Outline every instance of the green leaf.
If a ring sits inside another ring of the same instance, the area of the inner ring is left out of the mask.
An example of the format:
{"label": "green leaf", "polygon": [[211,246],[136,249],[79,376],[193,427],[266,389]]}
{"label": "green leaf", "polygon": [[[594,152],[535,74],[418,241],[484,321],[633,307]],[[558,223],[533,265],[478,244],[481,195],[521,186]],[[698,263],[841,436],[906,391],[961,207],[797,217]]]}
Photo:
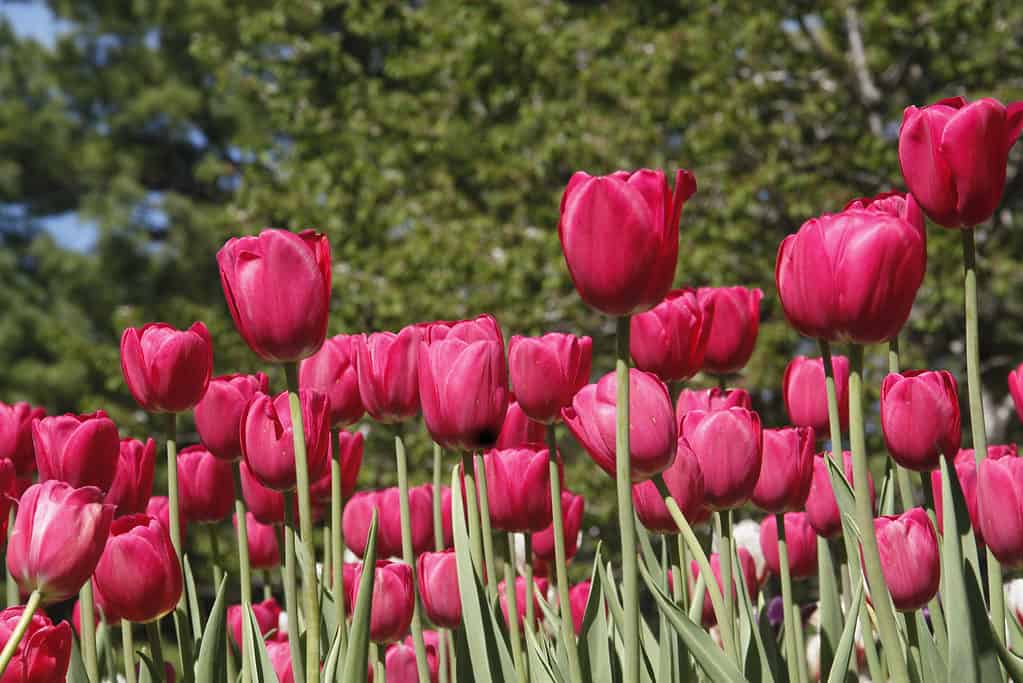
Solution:
{"label": "green leaf", "polygon": [[254,683],[280,683],[270,660],[259,626],[251,607],[245,611],[243,622],[243,656],[248,657]]}
{"label": "green leaf", "polygon": [[830,669],[821,668],[821,671],[829,671],[828,678],[828,683],[844,683],[855,644],[856,626],[860,616],[863,611],[864,603],[863,582],[857,585],[850,608],[850,612],[846,616],[846,622],[839,637]]}
{"label": "green leaf", "polygon": [[207,619],[207,624],[202,636],[198,658],[195,663],[195,676],[197,681],[218,681],[226,678],[226,650],[227,644],[224,635],[226,628],[226,593],[227,575],[222,578],[213,607]]}
{"label": "green leaf", "polygon": [[842,628],[842,611],[831,546],[827,539],[817,538],[820,626],[820,650],[821,672],[831,671],[833,658],[841,636]]}
{"label": "green leaf", "polygon": [[186,553],[183,557],[183,568],[185,580],[185,589],[186,603],[191,621],[192,633],[194,637],[203,632],[202,613],[199,607],[197,590],[188,555]]}
{"label": "green leaf", "polygon": [[[743,630],[749,632],[743,637],[748,641],[745,659],[745,672],[750,680],[756,680],[765,683],[773,683],[777,680],[784,680],[781,670],[782,660],[775,646],[769,650],[761,634],[761,629],[754,613],[746,582],[740,578],[736,583],[740,607],[739,614]],[[733,543],[733,566],[742,571],[738,558],[736,548]],[[766,609],[761,609],[761,616],[766,618]],[[773,636],[769,640],[772,646],[776,644]]]}
{"label": "green leaf", "polygon": [[357,598],[354,606],[348,646],[342,671],[342,680],[347,681],[362,680],[367,670],[369,647],[369,630],[373,589],[377,551],[376,544],[378,522],[376,509],[371,518],[363,564],[364,569],[361,573]]}
{"label": "green leaf", "polygon": [[324,683],[332,683],[336,680],[338,665],[340,660],[341,640],[341,633],[338,627],[334,632],[331,646],[328,651],[323,670],[321,674],[321,681]]}
{"label": "green leaf", "polygon": [[886,475],[883,480],[877,497],[878,509],[880,515],[892,515],[897,513],[896,504],[894,472],[893,467],[889,467]]}
{"label": "green leaf", "polygon": [[141,664],[139,671],[138,679],[139,683],[153,683],[153,681],[161,680],[165,672],[159,671],[155,663],[148,653],[140,651],[138,654],[140,658]]}
{"label": "green leaf", "polygon": [[77,637],[72,637],[72,648],[67,679],[67,683],[90,683],[85,667]]}
{"label": "green leaf", "polygon": [[584,680],[594,683],[612,683],[612,674],[608,624],[603,585],[601,546],[598,542],[591,574],[591,587],[578,638],[580,663]]}

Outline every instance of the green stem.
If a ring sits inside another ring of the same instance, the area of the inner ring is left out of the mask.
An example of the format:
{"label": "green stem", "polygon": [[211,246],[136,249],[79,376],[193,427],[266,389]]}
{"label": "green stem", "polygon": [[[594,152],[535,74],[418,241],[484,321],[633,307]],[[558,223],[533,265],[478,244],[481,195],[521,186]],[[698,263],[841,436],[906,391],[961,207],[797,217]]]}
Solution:
{"label": "green stem", "polygon": [[799,679],[797,640],[795,630],[795,612],[792,599],[792,588],[784,521],[784,514],[775,514],[777,529],[777,551],[780,570],[781,594],[783,607],[784,639],[789,680],[794,681]]}
{"label": "green stem", "polygon": [[344,504],[342,486],[341,451],[340,447],[334,451],[334,456],[331,463],[331,521],[330,526],[333,536],[331,548],[332,557],[331,566],[332,572],[331,581],[336,623],[339,627],[341,650],[340,658],[343,662],[347,647],[346,609],[343,577],[345,544],[343,526],[343,510]]}
{"label": "green stem", "polygon": [[514,566],[515,550],[515,540],[514,533],[507,533],[508,547],[508,561],[505,565],[504,571],[505,581],[505,594],[508,616],[508,622],[513,660],[520,683],[526,683],[528,677],[525,666],[523,652],[522,641],[519,630],[516,579]]}
{"label": "green stem", "polygon": [[473,456],[471,452],[465,451],[462,455],[462,473],[465,492],[466,512],[468,519],[468,528],[471,544],[471,553],[473,562],[482,579],[484,575],[482,536],[481,532],[478,493]]}
{"label": "green stem", "polygon": [[630,397],[629,351],[630,341],[630,315],[617,318],[616,343],[616,472],[615,476],[619,523],[622,543],[622,591],[624,618],[623,636],[624,640],[623,673],[623,683],[639,683],[640,657],[638,570],[634,510],[631,493],[631,463],[629,427]]}
{"label": "green stem", "polygon": [[134,643],[131,622],[121,619],[121,625],[122,647],[123,653],[125,676],[126,683],[137,683],[134,658]]}
{"label": "green stem", "polygon": [[[6,563],[4,563],[5,579],[6,607],[12,607],[18,605],[20,601],[19,589],[16,582],[11,574],[6,568]],[[8,514],[8,523],[7,530],[13,530],[15,522],[16,510],[12,505]]]}
{"label": "green stem", "polygon": [[166,413],[166,424],[168,484],[168,501],[169,519],[171,539],[180,564],[182,561],[182,545],[179,503],[177,459],[177,415],[173,413]]}
{"label": "green stem", "polygon": [[418,583],[416,579],[416,565],[412,537],[406,452],[400,434],[395,434],[395,447],[399,493],[399,505],[401,529],[403,561],[411,567],[413,578],[413,611],[411,627],[417,670],[420,683],[430,683],[430,676],[423,636],[418,591]]}
{"label": "green stem", "polygon": [[298,362],[284,364],[288,387],[293,436],[301,545],[303,560],[302,564],[304,605],[306,636],[306,683],[319,683],[320,647],[320,614],[318,602],[318,582],[316,570],[316,561],[307,455],[302,412],[298,389]]}
{"label": "green stem", "polygon": [[40,605],[42,595],[39,590],[34,590],[30,596],[21,616],[7,642],[0,653],[0,678],[2,678],[21,641],[22,640],[34,614]]}
{"label": "green stem", "polygon": [[273,598],[273,588],[272,573],[269,569],[262,572],[263,582],[263,601],[268,600]]}
{"label": "green stem", "polygon": [[525,631],[532,633],[535,623],[535,603],[534,594],[535,590],[533,573],[532,556],[532,541],[530,532],[524,533],[524,576],[526,588],[525,593]]}
{"label": "green stem", "polygon": [[676,534],[678,561],[677,571],[674,572],[673,589],[673,597],[683,610],[687,610],[689,605],[690,598],[688,584],[688,567],[686,547],[684,539],[681,534]]}
{"label": "green stem", "polygon": [[[235,499],[235,511],[237,519],[236,532],[236,539],[239,562],[239,572],[240,592],[243,611],[246,615],[252,603],[252,582],[247,527],[247,511],[243,496],[239,461],[232,469],[234,481]],[[242,683],[249,683],[252,679],[252,673],[250,665],[250,658],[243,654],[241,658],[241,665]]]}
{"label": "green stem", "polygon": [[[941,652],[947,652],[948,638],[943,608],[939,599],[936,595],[928,604],[935,639]],[[936,508],[933,492],[931,485],[930,472],[924,472],[919,474],[924,494],[925,509],[937,533]]]}
{"label": "green stem", "polygon": [[447,643],[449,631],[446,629],[438,629],[438,643],[437,647],[438,663],[438,677],[439,683],[448,683],[449,678],[448,673],[448,652]]}
{"label": "green stem", "polygon": [[[734,601],[735,571],[732,560],[732,524],[731,509],[717,512],[720,528],[719,558],[723,598],[723,618],[719,620],[718,626],[721,631],[728,630],[731,642],[735,643],[734,615],[735,611]],[[738,652],[733,650],[732,655],[738,663]]]}
{"label": "green stem", "polygon": [[489,506],[489,497],[484,460],[482,454],[476,454],[475,459],[478,469],[479,503],[481,526],[482,540],[487,571],[486,586],[491,603],[497,599],[497,587],[496,566]]}
{"label": "green stem", "polygon": [[[215,590],[219,590],[224,574],[222,566],[222,560],[218,530],[215,524],[207,524],[205,525],[209,540],[212,563],[214,584]],[[230,644],[230,637],[225,634],[226,645],[226,664],[228,676],[228,681],[233,681],[237,678],[236,666]]]}
{"label": "green stem", "polygon": [[[571,683],[582,683],[582,676],[572,618],[569,593],[563,510],[562,506],[556,430],[556,425],[552,424],[546,428],[546,439],[549,456],[549,473],[552,509],[552,519],[555,550],[555,569],[561,621],[561,639],[567,656],[569,667],[569,679]],[[527,556],[527,562],[531,562],[531,557]]]}
{"label": "green stem", "polygon": [[435,547],[435,551],[440,552],[444,550],[444,536],[442,502],[443,464],[443,449],[439,444],[433,443],[433,476],[432,507]]}
{"label": "green stem", "polygon": [[96,640],[95,614],[92,582],[90,578],[82,587],[79,592],[80,610],[80,620],[82,655],[89,680],[96,683],[100,680]]}
{"label": "green stem", "polygon": [[302,655],[300,644],[300,626],[298,596],[298,582],[297,578],[294,521],[294,491],[284,492],[284,507],[285,523],[283,527],[284,547],[284,573],[285,609],[288,615],[288,643],[293,666],[294,680],[298,683],[305,680]]}
{"label": "green stem", "polygon": [[[908,510],[914,507],[912,491],[912,481],[908,470],[900,465],[892,461],[896,476],[895,480],[897,484],[899,495],[903,510]],[[900,361],[899,340],[897,335],[889,341],[888,357],[889,373],[899,373],[901,370]]]}
{"label": "green stem", "polygon": [[153,663],[155,669],[154,673],[157,683],[164,683],[165,679],[165,667],[162,649],[162,640],[159,628],[159,620],[155,620],[146,624],[146,629],[150,647],[150,657]]}

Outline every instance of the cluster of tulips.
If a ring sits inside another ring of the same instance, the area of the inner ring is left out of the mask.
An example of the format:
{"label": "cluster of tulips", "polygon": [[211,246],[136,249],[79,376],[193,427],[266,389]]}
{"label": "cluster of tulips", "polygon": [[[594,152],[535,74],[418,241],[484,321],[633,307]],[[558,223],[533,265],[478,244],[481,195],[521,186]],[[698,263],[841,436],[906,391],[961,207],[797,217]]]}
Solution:
{"label": "cluster of tulips", "polygon": [[[26,404],[0,405],[0,514],[6,534],[7,609],[0,613],[0,681],[19,681],[280,681],[566,681],[841,681],[860,672],[876,681],[988,681],[1023,675],[1023,629],[1005,610],[1023,586],[1003,587],[1002,567],[1023,566],[1023,463],[1012,446],[987,446],[979,375],[975,226],[989,219],[1002,199],[1009,151],[1023,128],[1023,105],[956,99],[905,111],[898,151],[909,193],[886,193],[809,220],[777,249],[776,286],[784,313],[795,330],[820,344],[820,358],[794,357],[782,380],[790,426],[764,428],[747,390],[725,387],[747,363],[756,343],[762,292],[742,287],[674,289],[682,206],[697,189],[693,174],[680,169],[671,185],[662,171],[572,176],[562,199],[559,235],[568,271],[583,301],[617,322],[616,367],[591,384],[592,339],[559,333],[505,338],[493,316],[409,325],[400,331],[326,337],[331,293],[330,247],[324,235],[276,230],[229,240],[217,255],[226,302],[241,337],[263,361],[283,366],[287,390],[272,393],[267,374],[213,376],[213,346],[201,321],[182,331],[162,322],[124,330],[120,354],[126,386],[143,410],[166,416],[167,496],[152,496],[157,443],[122,437],[106,413],[52,416]],[[967,372],[973,450],[962,450],[957,382],[948,370],[900,370],[897,340],[926,272],[926,218],[963,233]],[[585,501],[567,488],[557,435],[561,424],[616,485],[622,566],[605,565],[599,544],[588,580],[571,586],[567,567],[579,549]],[[864,346],[887,343],[890,370],[880,387],[879,422],[890,459],[879,487],[869,474],[865,435]],[[394,435],[397,488],[355,491],[364,445],[365,416]],[[434,444],[432,480],[412,486],[401,429],[420,415]],[[212,591],[200,592],[186,549],[202,531],[213,560]],[[218,526],[234,516],[238,576],[228,576]],[[177,450],[178,416],[192,410],[200,443]],[[73,628],[39,609],[76,598]],[[175,654],[164,661],[161,620],[173,621]],[[699,372],[719,377],[720,387],[700,390],[683,386]],[[1008,377],[1023,420],[1023,365]],[[144,625],[149,648],[135,648],[133,623]],[[752,508],[768,513],[761,522],[732,520]],[[832,343],[849,343],[848,357],[832,354]]]}

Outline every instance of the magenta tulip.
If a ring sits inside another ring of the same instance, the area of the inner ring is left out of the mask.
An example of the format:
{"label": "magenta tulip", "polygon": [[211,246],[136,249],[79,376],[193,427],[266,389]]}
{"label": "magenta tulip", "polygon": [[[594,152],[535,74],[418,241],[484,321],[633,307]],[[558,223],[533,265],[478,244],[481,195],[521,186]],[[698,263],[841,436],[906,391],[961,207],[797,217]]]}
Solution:
{"label": "magenta tulip", "polygon": [[[796,578],[808,578],[817,575],[817,536],[805,513],[799,512],[789,512],[784,514],[787,553],[791,577]],[[776,576],[781,576],[778,546],[778,531],[776,515],[768,515],[760,524],[760,543],[767,569]]]}
{"label": "magenta tulip", "polygon": [[679,425],[684,415],[693,410],[710,411],[735,407],[739,407],[752,410],[752,402],[749,393],[742,389],[722,389],[715,387],[708,389],[697,390],[691,389],[683,389],[679,394],[675,409],[676,421]]}
{"label": "magenta tulip", "polygon": [[125,380],[132,395],[142,408],[152,413],[180,413],[197,405],[207,390],[213,368],[213,347],[208,330],[202,322],[196,322],[187,330],[178,330],[164,323],[149,323],[140,328],[126,328],[121,339],[121,365]]}
{"label": "magenta tulip", "polygon": [[880,402],[881,421],[886,445],[891,456],[899,465],[915,471],[928,471],[938,467],[940,456],[954,457],[959,449],[961,436],[960,415],[956,380],[949,371],[905,371],[888,374],[882,384]]}
{"label": "magenta tulip", "polygon": [[[274,598],[269,598],[260,602],[254,602],[251,606],[260,635],[264,638],[277,631],[282,610]],[[242,605],[230,605],[227,609],[227,617],[228,630],[236,646],[241,649],[243,642],[243,618],[244,614]]]}
{"label": "magenta tulip", "polygon": [[550,488],[550,455],[548,449],[535,446],[506,449],[497,449],[487,452],[483,459],[488,491],[490,517],[494,529],[509,532],[539,532],[552,523],[552,508]]}
{"label": "magenta tulip", "polygon": [[455,629],[462,625],[462,613],[457,572],[456,556],[452,549],[442,552],[424,552],[417,560],[418,587],[424,610],[430,621],[437,627]]}
{"label": "magenta tulip", "polygon": [[989,457],[981,461],[978,475],[977,488],[980,528],[985,542],[1000,563],[1012,567],[1023,567],[1023,459],[1011,457],[993,459]]}
{"label": "magenta tulip", "polygon": [[271,640],[266,642],[266,649],[272,667],[279,683],[295,683],[290,650],[290,645],[286,639],[284,640]]}
{"label": "magenta tulip", "polygon": [[1021,364],[1008,374],[1008,383],[1009,391],[1015,407],[1017,415],[1022,422],[1023,420],[1023,364]]}
{"label": "magenta tulip", "polygon": [[[355,493],[345,506],[342,524],[346,544],[359,557],[364,556],[372,514],[375,509],[378,516],[377,555],[382,558],[402,555],[402,540],[399,507],[399,488],[392,487],[375,491],[366,491]],[[434,544],[432,513],[432,485],[424,485],[409,488],[409,502],[413,552],[419,554],[433,548]]]}
{"label": "magenta tulip", "polygon": [[359,336],[338,335],[326,339],[321,349],[313,355],[301,362],[299,372],[299,387],[318,391],[326,395],[328,400],[331,424],[336,429],[358,422],[366,411],[360,393],[357,365],[358,342],[363,338]]}
{"label": "magenta tulip", "polygon": [[[799,356],[792,359],[787,366],[783,378],[783,398],[791,425],[811,427],[817,436],[830,435],[830,426],[823,359]],[[849,396],[848,392],[849,362],[847,357],[834,354],[831,358],[838,404],[841,430],[847,432],[849,417]]]}
{"label": "magenta tulip", "polygon": [[750,498],[757,482],[762,459],[763,439],[760,419],[757,413],[743,408],[730,408],[726,410],[688,412],[682,419],[679,446],[680,453],[690,453],[697,458],[704,479],[704,498],[708,507],[717,510],[726,509],[740,505]]}
{"label": "magenta tulip", "polygon": [[[739,562],[736,568],[745,582],[747,591],[751,599],[755,601],[758,587],[757,585],[755,561],[749,551],[739,546],[737,553]],[[709,595],[705,595],[703,603],[702,620],[703,625],[707,627],[714,626],[718,622]],[[709,558],[710,567],[718,586],[719,590],[724,590],[721,574],[720,557],[719,553],[714,553]],[[699,578],[700,572],[699,566],[694,559],[690,565],[692,578],[694,582]],[[733,581],[731,586],[733,598],[737,595],[737,584]],[[691,591],[694,587],[695,583],[690,586]]]}
{"label": "magenta tulip", "polygon": [[697,293],[699,303],[709,322],[709,331],[703,369],[714,374],[727,374],[739,371],[746,365],[752,354],[758,334],[761,302],[764,293],[759,289],[750,289],[739,286],[732,287],[700,288]]}
{"label": "magenta tulip", "polygon": [[[372,599],[371,597],[370,640],[378,644],[395,642],[403,638],[408,630],[411,622],[415,599],[412,567],[400,562],[381,561],[376,563]],[[351,593],[347,604],[354,605],[358,598],[360,578],[365,566],[359,564],[351,574]]]}
{"label": "magenta tulip", "polygon": [[665,382],[687,380],[702,369],[710,337],[713,303],[709,303],[705,310],[697,300],[696,290],[680,289],[669,292],[664,300],[650,310],[633,316],[630,323],[630,351],[636,367],[641,370],[654,373]]}
{"label": "magenta tulip", "polygon": [[648,310],[661,301],[670,289],[677,265],[679,242],[679,225],[683,204],[696,190],[695,177],[686,170],[676,171],[674,192],[670,189],[664,171],[643,169],[632,173],[619,171],[607,176],[591,176],[584,172],[576,172],[569,181],[561,200],[559,234],[565,261],[576,289],[584,302],[607,315],[621,316]]}
{"label": "magenta tulip", "polygon": [[763,430],[763,449],[760,473],[752,495],[753,504],[769,513],[778,513],[803,509],[812,482],[815,436],[813,428],[807,427],[788,428]]}
{"label": "magenta tulip", "polygon": [[110,527],[110,535],[95,571],[94,581],[105,600],[121,618],[137,623],[147,623],[158,619],[174,610],[181,597],[183,588],[182,571],[168,532],[162,523],[150,515],[142,514],[117,518]]}
{"label": "magenta tulip", "polygon": [[79,415],[69,414],[43,418],[33,422],[33,440],[40,481],[55,479],[66,482],[73,487],[94,486],[105,492],[109,490],[116,473],[120,450],[120,440],[116,426],[102,410],[95,413]]}
{"label": "magenta tulip", "polygon": [[[525,622],[527,608],[526,599],[533,599],[533,608],[534,620],[542,620],[543,614],[536,595],[536,590],[542,595],[546,596],[549,584],[545,578],[534,578],[533,587],[529,587],[524,577],[518,575],[515,580],[515,597],[517,612],[518,627],[521,631]],[[510,625],[506,586],[506,582],[502,580],[498,585],[498,591],[500,604],[506,623]]]}
{"label": "magenta tulip", "polygon": [[[698,460],[692,452],[682,446],[682,440],[679,438],[676,459],[662,475],[669,492],[689,524],[694,525],[702,523],[708,520],[712,511],[706,505],[703,474]],[[645,481],[633,486],[633,503],[640,522],[650,531],[667,534],[676,534],[680,531],[668,511],[665,501],[653,481]]]}
{"label": "magenta tulip", "polygon": [[562,408],[570,405],[573,396],[588,382],[592,363],[592,341],[590,337],[578,337],[568,334],[551,333],[538,337],[512,336],[508,349],[508,363],[510,380],[521,411],[532,420],[547,424],[560,421]]}
{"label": "magenta tulip", "polygon": [[[397,642],[388,647],[385,657],[385,677],[386,683],[418,683],[419,679],[415,652],[413,644],[406,642]],[[439,678],[439,664],[436,647],[426,646],[427,669],[431,683],[436,683]]]}
{"label": "magenta tulip", "polygon": [[[343,430],[338,432],[338,458],[340,462],[341,474],[341,487],[342,499],[348,499],[353,493],[356,487],[364,453],[364,438],[361,432],[348,432]],[[322,477],[311,484],[311,497],[314,503],[326,504],[330,502],[332,473],[329,469]]]}
{"label": "magenta tulip", "polygon": [[259,393],[268,393],[268,377],[261,372],[253,375],[223,375],[212,379],[203,398],[197,405],[194,412],[196,427],[203,445],[217,457],[229,461],[236,461],[242,457],[240,438],[240,427],[242,419],[249,402]]}
{"label": "magenta tulip", "polygon": [[182,450],[177,457],[177,463],[179,482],[179,503],[181,511],[190,521],[211,523],[220,521],[229,517],[234,505],[234,481],[231,463],[217,458],[202,446],[191,446]]}
{"label": "magenta tulip", "polygon": [[899,611],[913,611],[926,605],[937,593],[940,582],[941,559],[937,535],[926,512],[918,507],[907,511],[900,515],[884,516],[874,520],[883,577],[894,605]]}
{"label": "magenta tulip", "polygon": [[[562,489],[561,494],[563,521],[563,528],[566,559],[572,559],[578,550],[579,536],[581,530],[585,506],[585,498],[581,495],[575,495],[568,490]],[[535,556],[544,562],[551,563],[555,562],[555,542],[553,522],[543,530],[532,534],[532,549]]]}
{"label": "magenta tulip", "polygon": [[569,591],[569,599],[575,635],[579,635],[589,599],[591,591],[591,580],[586,580],[572,586]]}
{"label": "magenta tulip", "polygon": [[0,547],[6,542],[10,511],[16,500],[18,483],[14,464],[8,459],[0,459]]}
{"label": "magenta tulip", "polygon": [[[985,543],[982,530],[977,502],[977,469],[973,449],[960,449],[953,462],[963,494],[975,536],[980,543]],[[940,469],[931,471],[931,485],[934,499],[939,532],[943,530],[943,499],[941,475]],[[1017,457],[1014,448],[1010,450],[1004,446],[992,445],[988,447],[988,458],[995,460],[1004,457]]]}
{"label": "magenta tulip", "polygon": [[[832,487],[825,453],[820,453],[814,456],[812,481],[805,506],[809,521],[819,536],[828,538],[834,537],[842,531],[840,511]],[[846,450],[843,454],[843,467],[845,476],[851,487],[854,485],[851,453]],[[868,481],[872,508],[875,500],[875,486],[872,478],[868,473]]]}
{"label": "magenta tulip", "polygon": [[32,424],[34,420],[45,417],[45,410],[40,407],[33,407],[27,403],[21,402],[9,405],[0,401],[0,459],[8,459],[12,461],[19,476],[29,475],[36,470],[36,460],[32,437]]}
{"label": "magenta tulip", "polygon": [[[54,625],[44,613],[36,612],[30,619],[24,634],[13,655],[2,678],[2,683],[64,683],[67,677],[72,649],[72,639],[71,626],[65,621]],[[25,607],[18,605],[0,611],[0,647],[5,646],[13,635],[16,626],[22,617]]]}
{"label": "magenta tulip", "polygon": [[383,332],[354,337],[352,342],[356,356],[356,362],[359,391],[367,413],[377,421],[387,423],[399,422],[415,416],[420,411],[419,362],[418,357],[421,332],[417,326],[411,325],[402,329],[399,333]]}
{"label": "magenta tulip", "polygon": [[284,523],[285,515],[284,497],[282,493],[273,489],[263,486],[243,460],[239,465],[242,493],[247,509],[262,523],[271,525]]}
{"label": "magenta tulip", "polygon": [[156,443],[150,438],[144,443],[135,439],[125,438],[120,440],[119,458],[115,476],[106,497],[106,502],[115,506],[115,515],[120,516],[144,512],[151,496],[153,484],[156,454]]}
{"label": "magenta tulip", "polygon": [[495,445],[499,449],[505,449],[521,447],[529,444],[546,443],[546,427],[544,423],[535,421],[527,416],[515,399],[514,395],[510,395],[511,399],[508,404],[507,412]]}
{"label": "magenta tulip", "polygon": [[[247,542],[251,567],[258,570],[271,570],[280,565],[280,553],[276,530],[274,526],[259,522],[251,512],[246,512]],[[233,515],[233,522],[237,529],[237,515]]]}
{"label": "magenta tulip", "polygon": [[[169,512],[169,499],[165,496],[152,496],[146,505],[145,514],[154,517],[167,529],[169,534],[170,529]],[[186,528],[188,521],[184,515],[179,515],[179,529],[181,538],[186,538]]]}
{"label": "magenta tulip", "polygon": [[[245,460],[251,471],[263,485],[281,491],[295,489],[296,479],[293,433],[288,392],[283,392],[274,397],[259,393],[252,399],[243,417],[240,429],[240,440]],[[327,401],[325,395],[311,390],[301,390],[299,394],[305,435],[309,480],[314,481],[323,476],[329,466],[330,427]]]}

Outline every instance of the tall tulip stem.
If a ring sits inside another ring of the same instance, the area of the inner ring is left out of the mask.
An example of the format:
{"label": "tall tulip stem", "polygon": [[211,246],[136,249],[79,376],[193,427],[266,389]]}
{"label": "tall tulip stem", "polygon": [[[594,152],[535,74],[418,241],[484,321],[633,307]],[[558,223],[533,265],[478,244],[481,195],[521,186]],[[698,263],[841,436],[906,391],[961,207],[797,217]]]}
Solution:
{"label": "tall tulip stem", "polygon": [[532,539],[529,531],[523,534],[524,542],[524,577],[526,586],[525,595],[525,610],[524,633],[528,632],[532,633],[535,623],[535,589],[532,559]]}
{"label": "tall tulip stem", "polygon": [[482,538],[480,524],[478,493],[473,456],[472,452],[466,451],[462,455],[462,472],[466,501],[466,512],[468,519],[468,528],[471,544],[472,559],[482,579],[484,574]]}
{"label": "tall tulip stem", "polygon": [[[899,497],[903,510],[908,510],[915,506],[913,504],[912,487],[912,481],[910,477],[909,470],[892,461],[892,465],[895,469],[896,478],[896,482],[898,486]],[[894,336],[889,342],[888,357],[889,373],[899,373],[901,369],[899,345],[898,336]]]}
{"label": "tall tulip stem", "polygon": [[795,610],[792,599],[792,584],[788,558],[784,519],[784,514],[775,514],[777,529],[777,548],[780,573],[782,602],[783,606],[784,640],[788,672],[790,681],[798,681],[799,677],[797,640],[795,630]]}
{"label": "tall tulip stem", "polygon": [[515,557],[516,553],[514,533],[507,533],[508,545],[508,561],[504,567],[505,585],[505,597],[507,608],[509,633],[514,666],[520,683],[526,683],[528,676],[523,655],[522,640],[519,629],[516,580],[515,569]]}
{"label": "tall tulip stem", "polygon": [[134,642],[131,622],[122,619],[120,624],[121,628],[122,643],[125,677],[126,683],[137,683],[134,658]]}
{"label": "tall tulip stem", "polygon": [[413,578],[413,610],[411,627],[417,672],[420,683],[430,683],[430,678],[422,627],[418,591],[418,583],[415,578],[416,566],[412,536],[406,451],[400,433],[395,435],[395,447],[399,495],[399,505],[403,561],[411,567]]}
{"label": "tall tulip stem", "polygon": [[83,659],[89,680],[95,683],[99,682],[99,670],[96,639],[95,611],[92,582],[90,578],[82,587],[79,593],[81,641]]}
{"label": "tall tulip stem", "polygon": [[[14,578],[7,569],[4,563],[6,603],[6,607],[12,607],[18,604],[20,599],[18,587]],[[14,529],[16,510],[12,505],[8,515],[8,522],[7,529]]]}
{"label": "tall tulip stem", "polygon": [[616,477],[616,488],[619,522],[622,546],[623,605],[624,617],[624,644],[623,679],[625,683],[638,683],[640,662],[638,572],[638,567],[634,508],[632,500],[631,465],[629,425],[630,378],[629,373],[630,337],[630,316],[622,316],[617,319],[616,342]]}
{"label": "tall tulip stem", "polygon": [[[549,473],[551,494],[553,531],[555,552],[556,577],[561,621],[561,631],[560,636],[564,650],[567,654],[569,669],[569,679],[571,683],[582,683],[582,676],[572,619],[569,591],[567,565],[567,554],[565,546],[564,513],[562,508],[560,478],[556,430],[556,425],[550,423],[546,430],[546,439],[549,455]],[[527,562],[532,561],[527,556]]]}
{"label": "tall tulip stem", "polygon": [[7,642],[0,653],[0,678],[2,678],[21,641],[22,640],[34,614],[40,605],[42,595],[39,590],[34,590],[30,596],[21,616]]}
{"label": "tall tulip stem", "polygon": [[[303,664],[299,635],[300,631],[296,562],[296,557],[294,523],[294,510],[295,496],[294,492],[284,492],[284,508],[285,522],[283,527],[284,547],[284,577],[285,609],[289,617],[288,623],[289,633],[288,643],[293,666],[294,676],[296,683],[305,680],[298,670]],[[248,658],[243,657],[243,662]]]}
{"label": "tall tulip stem", "polygon": [[344,584],[343,579],[344,557],[344,536],[342,515],[344,504],[342,486],[341,451],[339,442],[339,448],[334,451],[334,456],[331,461],[331,516],[330,527],[332,532],[331,557],[331,582],[336,624],[340,627],[339,632],[341,647],[341,661],[344,658],[347,644],[346,612]]}
{"label": "tall tulip stem", "polygon": [[477,471],[479,494],[479,509],[484,557],[487,573],[485,582],[489,598],[492,602],[498,598],[495,555],[493,545],[493,537],[489,506],[489,497],[484,460],[481,454],[474,455]]}
{"label": "tall tulip stem", "polygon": [[432,508],[435,547],[435,551],[440,552],[444,550],[445,543],[443,522],[442,499],[443,469],[443,449],[438,443],[433,443]]}
{"label": "tall tulip stem", "polygon": [[166,413],[166,438],[168,490],[168,502],[170,533],[171,539],[180,564],[182,560],[182,544],[180,518],[177,458],[177,415],[173,413]]}
{"label": "tall tulip stem", "polygon": [[150,657],[153,663],[155,680],[159,683],[164,683],[165,679],[165,668],[162,647],[162,639],[159,628],[159,620],[155,620],[146,624],[146,631],[150,646]]}
{"label": "tall tulip stem", "polygon": [[[252,576],[248,542],[247,523],[247,509],[244,501],[240,470],[240,461],[232,467],[235,495],[235,511],[237,519],[236,532],[237,549],[239,560],[239,575],[241,600],[244,614],[246,614],[252,603]],[[242,683],[250,683],[252,676],[248,657],[241,656],[241,663]]]}
{"label": "tall tulip stem", "polygon": [[[718,625],[721,631],[727,630],[730,635],[729,641],[736,643],[734,626],[735,604],[735,595],[734,590],[736,569],[742,570],[733,566],[732,535],[732,521],[731,510],[722,510],[717,512],[720,530],[719,560],[723,593],[723,613]],[[734,650],[732,655],[738,658],[738,651]]]}

